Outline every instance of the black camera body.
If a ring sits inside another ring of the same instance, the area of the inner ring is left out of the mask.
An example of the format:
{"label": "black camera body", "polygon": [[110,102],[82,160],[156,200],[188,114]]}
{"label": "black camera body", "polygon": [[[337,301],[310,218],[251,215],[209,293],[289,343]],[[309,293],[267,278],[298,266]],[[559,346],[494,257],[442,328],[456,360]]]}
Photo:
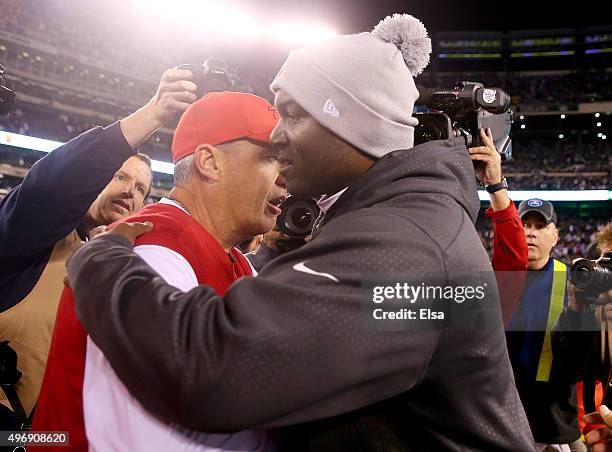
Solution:
{"label": "black camera body", "polygon": [[[582,258],[572,262],[570,278],[572,284],[577,288],[583,290],[587,301],[591,301],[596,304],[600,304],[603,302],[595,300],[599,295],[612,289],[612,252],[603,254],[599,259],[591,260]],[[604,301],[603,304],[608,304]]]}
{"label": "black camera body", "polygon": [[320,213],[320,209],[314,199],[303,197],[289,196],[280,206],[281,212],[277,218],[276,225],[279,230],[289,238],[298,239],[303,239],[311,234],[314,224]]}
{"label": "black camera body", "polygon": [[225,61],[219,58],[210,57],[201,64],[181,64],[176,68],[190,70],[193,74],[193,80],[198,87],[198,98],[210,92],[219,92],[231,90],[235,83],[235,79],[232,77]]}
{"label": "black camera body", "polygon": [[422,113],[416,113],[415,117],[419,120],[419,124],[415,129],[414,145],[436,140],[441,140],[456,137],[464,137],[467,147],[482,146],[479,133],[480,128],[490,128],[496,148],[500,154],[503,162],[512,158],[512,145],[510,137],[510,132],[512,121],[512,113],[510,109],[510,98],[501,88],[486,88],[480,83],[463,81],[457,83],[452,90],[428,89],[418,86],[419,96],[416,105],[424,106],[437,111]]}

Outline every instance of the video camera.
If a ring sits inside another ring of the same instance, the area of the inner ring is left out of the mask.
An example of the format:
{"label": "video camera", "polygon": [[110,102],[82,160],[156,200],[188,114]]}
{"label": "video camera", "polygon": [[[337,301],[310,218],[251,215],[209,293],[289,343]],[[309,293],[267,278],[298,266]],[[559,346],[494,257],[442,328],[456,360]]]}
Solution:
{"label": "video camera", "polygon": [[190,70],[193,74],[194,81],[198,87],[198,98],[210,92],[216,92],[227,91],[233,88],[236,82],[236,78],[231,75],[226,63],[221,58],[210,57],[201,64],[181,64],[176,68]]}
{"label": "video camera", "polygon": [[5,71],[4,67],[0,63],[0,116],[7,115],[14,106],[16,94],[6,86],[6,83],[3,75]]}
{"label": "video camera", "polygon": [[602,254],[600,258],[592,260],[582,258],[577,260],[572,263],[570,277],[571,282],[575,287],[584,291],[585,300],[594,304],[607,304],[608,302],[596,299],[601,294],[606,292],[612,289],[612,252]]}
{"label": "video camera", "polygon": [[510,160],[512,156],[512,146],[510,136],[512,113],[509,109],[511,100],[507,93],[499,88],[485,88],[482,83],[462,81],[456,84],[451,90],[429,89],[417,86],[420,95],[415,105],[424,106],[437,111],[420,113],[416,113],[415,117],[419,120],[419,125],[415,128],[414,145],[432,141],[464,136],[467,147],[482,146],[479,134],[479,128],[490,128],[496,148],[500,154],[503,161]]}

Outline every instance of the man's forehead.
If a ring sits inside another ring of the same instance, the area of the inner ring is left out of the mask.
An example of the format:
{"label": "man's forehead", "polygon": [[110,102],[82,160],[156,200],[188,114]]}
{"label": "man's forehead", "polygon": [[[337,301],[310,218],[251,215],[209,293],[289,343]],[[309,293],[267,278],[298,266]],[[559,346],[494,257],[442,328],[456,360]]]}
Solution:
{"label": "man's forehead", "polygon": [[521,219],[522,219],[523,223],[527,222],[540,223],[544,225],[544,226],[548,225],[544,217],[541,213],[534,211],[530,211],[523,215]]}
{"label": "man's forehead", "polygon": [[294,105],[299,107],[299,105],[289,94],[284,91],[280,89],[276,91],[274,101],[274,105],[277,109],[279,108],[286,107],[290,105]]}
{"label": "man's forehead", "polygon": [[144,176],[148,181],[152,176],[152,171],[148,164],[144,161],[139,158],[134,156],[125,161],[119,170],[135,176]]}

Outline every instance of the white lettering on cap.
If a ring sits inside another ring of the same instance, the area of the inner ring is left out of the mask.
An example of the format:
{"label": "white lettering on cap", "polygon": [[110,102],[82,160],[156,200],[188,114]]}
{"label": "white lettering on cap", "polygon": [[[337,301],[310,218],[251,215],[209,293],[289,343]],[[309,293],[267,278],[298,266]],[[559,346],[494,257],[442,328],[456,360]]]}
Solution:
{"label": "white lettering on cap", "polygon": [[323,112],[327,113],[334,117],[338,117],[340,116],[340,112],[335,105],[331,100],[332,99],[327,99],[325,103],[323,108]]}

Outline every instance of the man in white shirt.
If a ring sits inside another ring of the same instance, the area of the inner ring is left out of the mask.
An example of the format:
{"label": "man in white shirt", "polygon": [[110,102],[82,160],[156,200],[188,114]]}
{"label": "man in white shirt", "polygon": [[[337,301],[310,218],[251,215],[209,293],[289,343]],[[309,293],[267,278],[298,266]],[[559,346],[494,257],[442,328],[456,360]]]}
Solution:
{"label": "man in white shirt", "polygon": [[[170,284],[184,291],[204,283],[211,285],[221,294],[239,277],[252,275],[252,267],[234,246],[246,238],[271,230],[280,211],[278,205],[287,197],[284,182],[280,179],[277,152],[268,145],[269,136],[277,121],[273,107],[265,100],[249,94],[225,92],[209,94],[189,107],[180,120],[173,139],[172,153],[175,164],[174,187],[168,196],[131,217],[129,221],[151,221],[156,228],[138,239],[136,251]],[[103,354],[77,322],[71,292],[69,288],[64,291],[58,312],[57,323],[34,426],[38,430],[69,430],[71,438],[71,447],[102,451],[125,450],[160,451],[263,450],[267,444],[267,431],[244,431],[232,434],[209,434],[175,429],[153,416],[131,396],[114,372]],[[150,387],[151,391],[174,391],[199,372],[183,375],[184,381],[171,386]]]}

